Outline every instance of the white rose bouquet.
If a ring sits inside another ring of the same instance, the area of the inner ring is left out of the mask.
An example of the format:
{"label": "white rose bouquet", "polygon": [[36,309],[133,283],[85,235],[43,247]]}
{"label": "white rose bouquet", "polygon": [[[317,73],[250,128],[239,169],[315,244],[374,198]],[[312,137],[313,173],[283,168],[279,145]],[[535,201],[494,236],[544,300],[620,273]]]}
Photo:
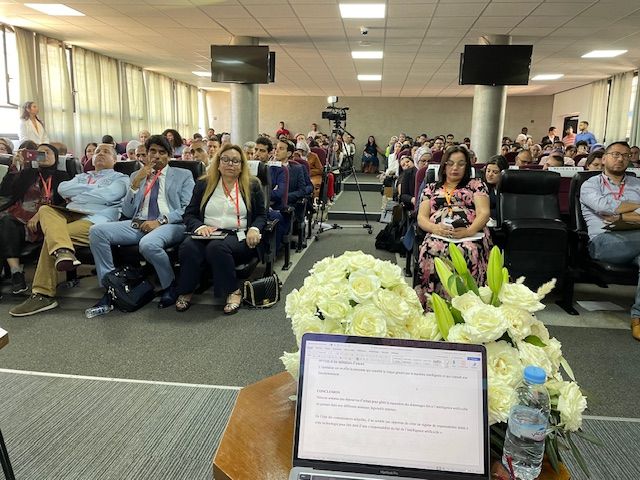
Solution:
{"label": "white rose bouquet", "polygon": [[582,431],[582,415],[587,406],[586,399],[575,380],[572,370],[562,354],[560,341],[551,337],[543,323],[536,319],[535,313],[545,307],[540,301],[555,287],[555,279],[543,285],[535,293],[524,285],[524,277],[509,284],[509,274],[504,265],[503,255],[496,246],[491,252],[487,272],[487,286],[478,287],[469,272],[461,250],[455,244],[449,243],[450,260],[435,258],[435,268],[450,300],[446,300],[434,293],[430,298],[441,337],[448,342],[483,343],[487,350],[489,416],[491,427],[492,457],[501,458],[508,417],[515,400],[515,389],[522,379],[524,368],[530,364],[543,368],[548,376],[546,384],[551,400],[550,423],[545,445],[547,457],[554,469],[558,472],[561,450],[570,451],[583,471],[588,475],[586,464],[572,437],[574,434],[596,443],[601,442]]}

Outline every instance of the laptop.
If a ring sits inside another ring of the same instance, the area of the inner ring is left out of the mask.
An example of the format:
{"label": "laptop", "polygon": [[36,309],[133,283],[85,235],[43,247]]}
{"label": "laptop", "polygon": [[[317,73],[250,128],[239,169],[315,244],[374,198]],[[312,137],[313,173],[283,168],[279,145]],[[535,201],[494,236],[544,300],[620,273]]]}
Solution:
{"label": "laptop", "polygon": [[371,480],[404,479],[454,480],[488,480],[490,476],[486,351],[483,346],[414,340],[306,333],[302,338],[293,453],[293,466],[288,480]]}

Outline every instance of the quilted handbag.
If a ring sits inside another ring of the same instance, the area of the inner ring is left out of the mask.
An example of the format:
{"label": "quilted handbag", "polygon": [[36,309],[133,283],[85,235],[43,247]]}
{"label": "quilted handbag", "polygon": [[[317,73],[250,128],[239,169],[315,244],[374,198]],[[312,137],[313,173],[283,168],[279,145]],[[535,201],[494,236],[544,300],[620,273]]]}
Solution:
{"label": "quilted handbag", "polygon": [[276,273],[269,276],[252,281],[244,281],[243,296],[244,302],[253,308],[268,308],[273,306],[279,301],[280,297],[281,283]]}

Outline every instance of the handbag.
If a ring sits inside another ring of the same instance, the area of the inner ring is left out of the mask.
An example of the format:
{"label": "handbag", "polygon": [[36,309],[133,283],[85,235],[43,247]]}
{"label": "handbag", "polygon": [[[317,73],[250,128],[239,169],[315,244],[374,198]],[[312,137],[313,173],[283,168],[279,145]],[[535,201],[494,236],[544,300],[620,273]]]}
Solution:
{"label": "handbag", "polygon": [[280,299],[281,283],[276,273],[253,281],[245,281],[243,289],[243,299],[245,303],[252,308],[269,308],[276,304]]}
{"label": "handbag", "polygon": [[148,303],[155,297],[153,286],[145,279],[142,269],[128,266],[125,266],[107,274],[103,281],[105,286],[114,306],[124,312],[134,312]]}

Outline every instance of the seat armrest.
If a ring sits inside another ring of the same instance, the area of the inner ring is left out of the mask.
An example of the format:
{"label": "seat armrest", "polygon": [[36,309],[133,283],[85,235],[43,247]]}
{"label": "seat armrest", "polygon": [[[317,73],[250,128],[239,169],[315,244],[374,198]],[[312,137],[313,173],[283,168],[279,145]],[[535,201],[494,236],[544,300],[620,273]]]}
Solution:
{"label": "seat armrest", "polygon": [[510,219],[504,221],[501,229],[508,234],[513,232],[516,230],[542,230],[567,231],[567,226],[562,221],[555,219]]}

